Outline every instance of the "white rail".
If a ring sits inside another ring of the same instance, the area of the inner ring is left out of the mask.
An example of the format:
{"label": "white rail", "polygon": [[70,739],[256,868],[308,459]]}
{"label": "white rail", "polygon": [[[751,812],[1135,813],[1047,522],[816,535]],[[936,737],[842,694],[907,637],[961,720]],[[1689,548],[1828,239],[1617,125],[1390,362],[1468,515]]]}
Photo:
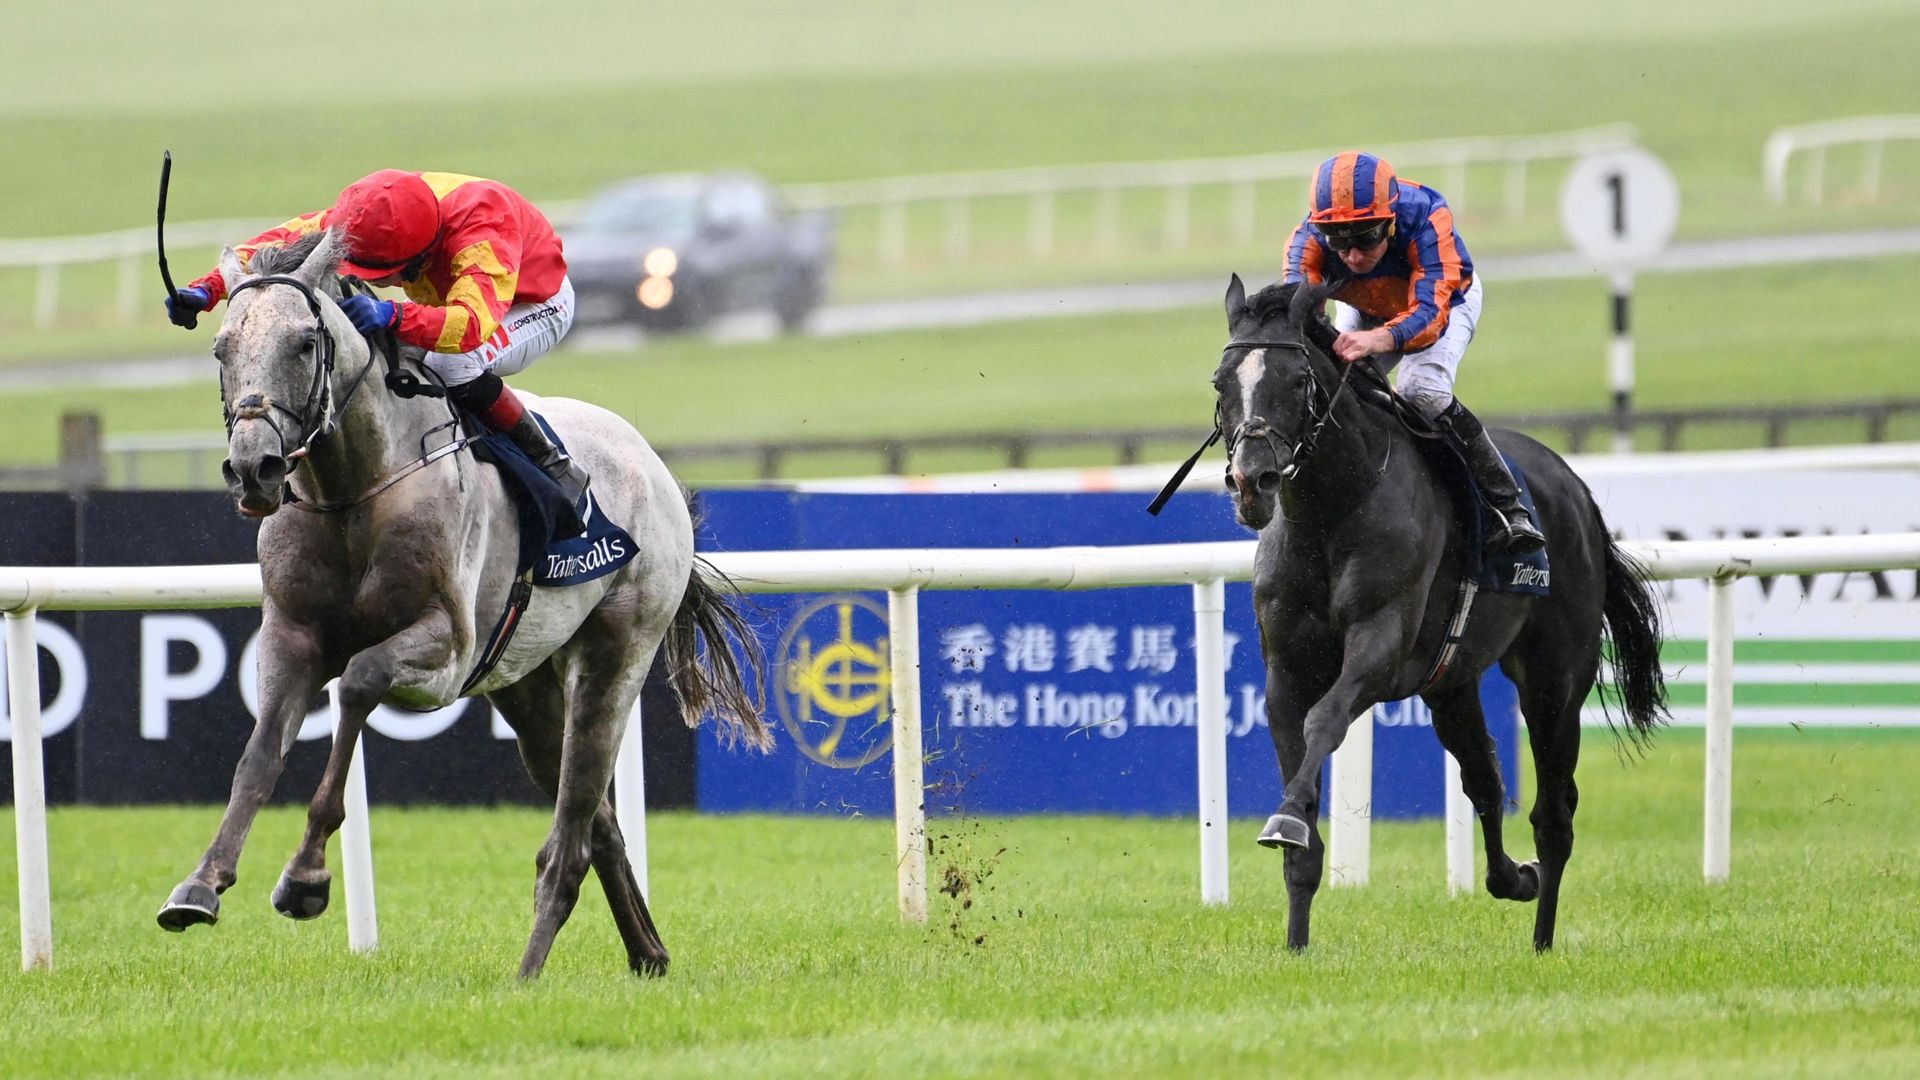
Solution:
{"label": "white rail", "polygon": [[[788,201],[801,208],[877,213],[876,261],[889,268],[905,263],[908,243],[907,213],[909,205],[941,204],[947,217],[940,244],[948,261],[970,258],[969,224],[974,200],[996,196],[1028,199],[1026,249],[1033,258],[1048,258],[1055,249],[1055,198],[1065,193],[1096,193],[1094,246],[1104,251],[1118,247],[1122,191],[1164,191],[1161,226],[1162,246],[1184,250],[1190,240],[1189,200],[1194,186],[1224,185],[1231,189],[1229,233],[1238,243],[1251,243],[1256,232],[1254,184],[1309,177],[1329,150],[1312,150],[1253,156],[1029,168],[788,185],[783,190]],[[1466,207],[1468,167],[1479,163],[1505,166],[1504,213],[1516,220],[1525,215],[1528,171],[1531,164],[1635,145],[1638,135],[1630,123],[1530,136],[1486,136],[1416,142],[1377,148],[1400,168],[1435,169],[1456,212]],[[41,329],[52,327],[59,314],[62,271],[77,265],[117,262],[116,313],[122,324],[137,318],[143,297],[158,301],[160,289],[151,272],[155,234],[146,227],[75,237],[0,240],[0,268],[37,270],[33,322]],[[186,280],[200,271],[188,255],[251,237],[281,218],[170,223],[167,234],[175,266],[187,268]],[[564,227],[583,204],[577,200],[542,202],[551,219]]]}
{"label": "white rail", "polygon": [[1769,136],[1763,150],[1763,171],[1767,194],[1775,204],[1785,204],[1788,198],[1788,165],[1796,152],[1809,155],[1803,179],[1808,200],[1817,204],[1824,198],[1827,151],[1831,146],[1860,145],[1863,153],[1861,194],[1870,201],[1878,198],[1886,142],[1893,140],[1920,139],[1920,116],[1883,115],[1854,117],[1778,129]]}
{"label": "white rail", "polygon": [[[720,554],[712,560],[746,591],[757,593],[849,590],[887,590],[895,671],[893,736],[900,905],[904,919],[926,919],[924,812],[919,799],[921,711],[917,663],[919,655],[918,590],[1001,588],[1080,589],[1191,583],[1198,642],[1221,641],[1224,582],[1252,577],[1254,543],[1239,541],[1199,544],[1028,550],[871,550]],[[23,968],[51,968],[52,958],[35,614],[37,610],[124,610],[252,606],[261,598],[257,565],[137,568],[0,568],[0,611],[6,612],[9,691],[12,717]],[[1626,546],[1659,579],[1706,578],[1711,582],[1703,873],[1708,882],[1725,881],[1730,875],[1733,581],[1740,576],[1920,568],[1920,533],[1838,537],[1639,543]],[[1200,701],[1198,797],[1202,902],[1223,904],[1228,898],[1225,816],[1224,655],[1218,647],[1197,649],[1196,680]],[[1472,881],[1470,815],[1450,790],[1447,880],[1452,888]],[[628,814],[639,815],[637,743],[627,745],[616,771],[616,793]],[[1352,856],[1357,839],[1332,855],[1337,879],[1365,878],[1365,862]],[[343,851],[343,873],[370,866],[370,857]],[[644,874],[644,850],[634,853],[637,872]],[[1337,771],[1356,769],[1353,753]],[[371,889],[366,890],[366,918],[371,919]],[[363,800],[348,813],[366,814]]]}

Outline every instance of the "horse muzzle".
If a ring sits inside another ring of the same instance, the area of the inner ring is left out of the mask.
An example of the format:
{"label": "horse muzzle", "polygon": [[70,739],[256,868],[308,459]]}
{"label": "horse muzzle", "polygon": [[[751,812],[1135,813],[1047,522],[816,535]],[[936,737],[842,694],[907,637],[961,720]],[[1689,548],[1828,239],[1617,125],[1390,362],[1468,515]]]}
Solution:
{"label": "horse muzzle", "polygon": [[1264,528],[1272,520],[1282,482],[1297,472],[1298,464],[1290,454],[1264,444],[1242,445],[1234,455],[1228,472],[1227,485],[1233,497],[1237,519],[1245,526],[1256,531]]}
{"label": "horse muzzle", "polygon": [[272,514],[280,507],[288,470],[288,462],[276,446],[271,450],[262,450],[248,446],[254,440],[237,430],[230,444],[228,459],[222,462],[222,473],[228,491],[241,515],[256,518],[263,518]]}

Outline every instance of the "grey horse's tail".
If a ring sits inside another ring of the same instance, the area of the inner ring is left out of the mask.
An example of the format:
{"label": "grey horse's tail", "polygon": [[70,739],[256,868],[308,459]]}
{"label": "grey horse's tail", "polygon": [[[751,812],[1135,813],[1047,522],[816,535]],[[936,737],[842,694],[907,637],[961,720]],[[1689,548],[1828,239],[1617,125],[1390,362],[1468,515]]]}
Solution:
{"label": "grey horse's tail", "polygon": [[758,637],[732,602],[731,581],[704,559],[696,556],[686,592],[665,639],[666,659],[671,684],[680,701],[684,718],[689,727],[697,727],[708,712],[716,717],[722,739],[729,745],[742,741],[764,751],[772,746],[771,734],[763,719],[763,702],[750,686],[757,687],[765,656]]}
{"label": "grey horse's tail", "polygon": [[1603,615],[1610,642],[1608,654],[1613,675],[1600,697],[1610,724],[1613,716],[1608,705],[1609,696],[1622,705],[1627,723],[1627,736],[1636,746],[1645,747],[1655,730],[1669,719],[1666,686],[1660,659],[1660,646],[1663,636],[1659,599],[1642,565],[1609,537],[1603,521],[1598,524],[1606,544],[1605,589]]}

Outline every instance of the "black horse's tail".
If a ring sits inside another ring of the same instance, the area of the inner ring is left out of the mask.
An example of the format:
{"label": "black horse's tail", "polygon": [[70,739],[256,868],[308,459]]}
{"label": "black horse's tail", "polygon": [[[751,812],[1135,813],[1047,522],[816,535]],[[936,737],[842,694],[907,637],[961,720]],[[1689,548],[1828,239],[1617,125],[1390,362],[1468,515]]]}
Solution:
{"label": "black horse's tail", "polygon": [[[748,685],[759,686],[758,675],[765,663],[759,639],[732,601],[734,591],[724,573],[696,555],[687,590],[665,640],[666,662],[672,687],[679,699],[687,726],[695,728],[710,711],[718,721],[722,739],[730,745],[742,741],[763,751],[772,747],[772,736],[763,718],[764,702]],[[736,645],[745,658],[736,655]]]}
{"label": "black horse's tail", "polygon": [[[1609,537],[1606,542],[1605,590],[1603,612],[1609,643],[1605,654],[1612,672],[1599,697],[1610,725],[1613,719],[1609,698],[1623,706],[1629,740],[1644,749],[1655,730],[1670,718],[1666,707],[1667,691],[1659,652],[1663,636],[1659,598],[1643,566]],[[1604,522],[1600,522],[1602,537],[1607,536]]]}

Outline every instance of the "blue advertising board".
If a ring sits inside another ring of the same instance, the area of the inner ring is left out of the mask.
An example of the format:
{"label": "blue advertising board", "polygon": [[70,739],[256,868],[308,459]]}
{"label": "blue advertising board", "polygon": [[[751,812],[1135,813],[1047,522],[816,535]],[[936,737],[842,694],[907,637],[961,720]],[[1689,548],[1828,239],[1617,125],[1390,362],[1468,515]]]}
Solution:
{"label": "blue advertising board", "polygon": [[[1196,700],[1191,587],[1173,586],[1089,591],[925,591],[919,599],[927,811],[993,814],[1048,812],[1187,815],[1196,808]],[[764,688],[778,743],[771,755],[701,749],[696,798],[704,810],[891,814],[889,644],[884,592],[752,597],[768,659]],[[951,547],[1036,547],[1162,543],[1246,538],[1224,496],[1181,494],[1160,518],[1147,517],[1138,494],[875,495],[720,490],[701,494],[703,551]],[[1264,677],[1248,584],[1229,584],[1226,616],[1229,809],[1236,816],[1265,816],[1277,806],[1282,790],[1264,708]],[[1437,816],[1444,806],[1442,754],[1423,705],[1415,701],[1384,708],[1376,724],[1374,816]],[[1495,672],[1483,683],[1483,699],[1510,791],[1515,791],[1517,713],[1512,685]]]}

